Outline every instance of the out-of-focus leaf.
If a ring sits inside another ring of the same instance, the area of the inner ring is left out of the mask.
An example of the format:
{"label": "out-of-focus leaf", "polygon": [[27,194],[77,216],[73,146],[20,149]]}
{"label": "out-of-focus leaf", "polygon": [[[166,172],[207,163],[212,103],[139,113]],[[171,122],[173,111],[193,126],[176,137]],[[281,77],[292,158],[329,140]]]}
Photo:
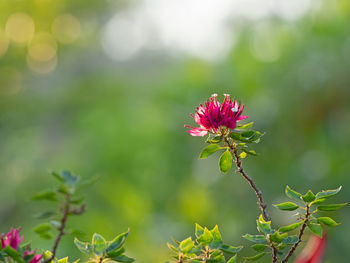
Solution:
{"label": "out-of-focus leaf", "polygon": [[35,201],[39,200],[56,201],[57,201],[57,193],[53,191],[47,190],[48,191],[44,191],[36,194],[32,197],[32,200],[36,200]]}
{"label": "out-of-focus leaf", "polygon": [[284,202],[286,203],[282,203],[275,205],[273,205],[281,210],[290,211],[291,211],[295,210],[299,208],[299,206],[291,202]]}
{"label": "out-of-focus leaf", "polygon": [[316,195],[316,199],[324,198],[328,198],[333,196],[340,192],[340,191],[342,187],[341,185],[339,188],[332,190],[325,190],[317,193]]}
{"label": "out-of-focus leaf", "polygon": [[217,151],[223,148],[216,144],[211,144],[209,145],[203,149],[203,150],[200,155],[200,159],[204,159],[208,157]]}
{"label": "out-of-focus leaf", "polygon": [[346,203],[342,203],[344,204],[333,204],[325,205],[317,206],[317,209],[320,211],[335,211],[348,204]]}
{"label": "out-of-focus leaf", "polygon": [[285,193],[289,198],[299,201],[301,201],[302,195],[299,193],[293,190],[287,185],[285,189]]}
{"label": "out-of-focus leaf", "polygon": [[323,224],[327,226],[337,226],[340,224],[336,222],[331,218],[329,217],[321,217],[317,218],[317,220],[318,222]]}
{"label": "out-of-focus leaf", "polygon": [[221,156],[219,161],[219,165],[220,169],[223,173],[227,173],[231,168],[233,159],[232,156],[231,152],[227,150]]}

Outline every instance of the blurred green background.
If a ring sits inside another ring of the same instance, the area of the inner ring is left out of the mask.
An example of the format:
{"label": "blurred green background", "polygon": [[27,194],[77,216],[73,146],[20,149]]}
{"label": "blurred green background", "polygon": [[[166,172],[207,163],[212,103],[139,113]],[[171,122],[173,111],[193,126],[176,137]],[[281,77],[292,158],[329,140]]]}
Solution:
{"label": "blurred green background", "polygon": [[[212,227],[218,223],[225,242],[235,245],[243,244],[248,248],[240,255],[253,255],[250,244],[241,238],[242,234],[256,232],[255,221],[258,211],[254,194],[237,174],[221,175],[217,167],[218,155],[205,160],[198,160],[198,154],[205,144],[203,139],[191,137],[182,125],[195,123],[189,114],[213,93],[228,93],[245,103],[245,112],[258,130],[267,132],[257,149],[261,156],[248,158],[243,164],[262,190],[276,225],[292,222],[293,213],[276,211],[271,204],[285,200],[283,192],[286,184],[304,193],[310,187],[314,192],[343,185],[343,192],[333,199],[340,202],[350,201],[350,2],[346,0],[274,0],[268,1],[212,0],[130,0],[126,1],[100,0],[1,0],[0,8],[0,232],[5,232],[12,226],[22,226],[26,240],[33,240],[33,247],[51,248],[53,242],[40,240],[31,230],[39,221],[32,216],[48,205],[30,202],[30,198],[35,192],[53,185],[55,180],[49,175],[48,170],[70,169],[86,178],[99,175],[99,181],[87,190],[88,213],[72,220],[69,225],[84,231],[88,238],[97,231],[109,239],[130,227],[132,231],[127,243],[128,255],[136,257],[139,262],[163,262],[172,255],[165,244],[173,237],[181,239],[193,233],[195,222]],[[334,218],[343,224],[330,230],[325,262],[346,262],[350,255],[350,212],[347,208],[334,213]],[[68,255],[73,259],[80,256],[70,237],[65,237],[59,250],[58,257]]]}

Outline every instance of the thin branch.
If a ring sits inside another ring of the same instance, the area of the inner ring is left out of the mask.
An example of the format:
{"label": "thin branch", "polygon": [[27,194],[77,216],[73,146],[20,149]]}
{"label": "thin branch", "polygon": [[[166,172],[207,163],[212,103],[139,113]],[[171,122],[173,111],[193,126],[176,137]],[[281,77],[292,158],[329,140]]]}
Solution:
{"label": "thin branch", "polygon": [[309,220],[310,214],[309,210],[309,206],[307,206],[306,209],[305,220],[300,230],[298,237],[299,238],[298,242],[293,245],[286,256],[282,261],[282,263],[286,263],[292,255],[298,246],[301,241],[301,239],[303,235],[307,225],[307,223]]}
{"label": "thin branch", "polygon": [[272,244],[270,244],[270,245],[272,249],[272,261],[273,263],[277,263],[278,262],[278,258],[277,255],[278,249]]}
{"label": "thin branch", "polygon": [[62,217],[60,221],[60,226],[58,229],[59,232],[56,238],[53,246],[52,253],[51,257],[44,261],[44,263],[48,263],[52,261],[55,257],[59,243],[62,237],[65,233],[64,231],[66,224],[68,216],[70,209],[70,198],[69,194],[66,194],[65,197],[65,204],[63,209],[63,213]]}
{"label": "thin branch", "polygon": [[248,176],[243,169],[242,164],[242,163],[238,154],[237,149],[229,140],[226,136],[225,139],[224,137],[226,143],[232,151],[234,155],[235,159],[235,163],[238,169],[238,171],[249,184],[254,191],[258,199],[258,203],[264,219],[265,221],[269,221],[271,220],[269,215],[267,211],[266,210],[267,207],[263,200],[262,195],[262,193],[256,185],[253,180],[253,179]]}

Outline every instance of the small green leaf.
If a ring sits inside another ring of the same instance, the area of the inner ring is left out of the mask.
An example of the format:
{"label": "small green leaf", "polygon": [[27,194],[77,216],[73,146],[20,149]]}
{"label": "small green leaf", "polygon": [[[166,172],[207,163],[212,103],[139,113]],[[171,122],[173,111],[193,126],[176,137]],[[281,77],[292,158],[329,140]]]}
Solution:
{"label": "small green leaf", "polygon": [[307,225],[311,232],[312,232],[322,238],[322,236],[323,230],[321,225],[319,224],[317,224],[309,222],[308,221]]}
{"label": "small green leaf", "polygon": [[326,201],[328,199],[324,198],[319,198],[321,199],[316,199],[316,200],[310,203],[310,205],[313,205],[320,204]]}
{"label": "small green leaf", "polygon": [[113,260],[119,262],[123,262],[128,263],[133,262],[136,260],[133,258],[131,258],[124,255],[121,255],[121,256],[114,258],[112,258]]}
{"label": "small green leaf", "polygon": [[286,202],[284,203],[283,203],[275,205],[273,205],[281,210],[290,211],[291,211],[295,210],[299,208],[299,206],[291,202]]}
{"label": "small green leaf", "polygon": [[263,235],[254,235],[246,234],[242,237],[250,241],[255,243],[259,243],[263,244],[267,243],[266,237]]}
{"label": "small green leaf", "polygon": [[94,252],[97,256],[101,256],[103,255],[107,245],[105,239],[99,234],[95,233],[93,236],[92,240],[92,244]]}
{"label": "small green leaf", "polygon": [[280,234],[277,230],[274,234],[270,235],[270,239],[271,241],[279,243],[283,241],[288,235],[287,233]]}
{"label": "small green leaf", "polygon": [[299,240],[298,236],[294,235],[293,236],[289,236],[283,239],[282,243],[288,245],[294,244],[298,242]]}
{"label": "small green leaf", "polygon": [[224,245],[225,244],[221,245],[219,249],[224,252],[230,254],[235,254],[242,250],[243,246],[233,247],[234,246]]}
{"label": "small green leaf", "polygon": [[260,252],[264,251],[267,247],[268,249],[268,245],[260,244],[255,244],[251,246],[255,251]]}
{"label": "small green leaf", "polygon": [[253,122],[252,122],[245,124],[241,125],[237,125],[236,129],[243,130],[248,130],[253,126]]}
{"label": "small green leaf", "polygon": [[108,257],[113,258],[117,257],[124,253],[125,251],[126,250],[122,247],[118,248],[120,249],[116,249],[112,251],[107,253]]}
{"label": "small green leaf", "polygon": [[47,223],[43,223],[38,225],[32,230],[35,232],[39,234],[42,234],[52,229],[52,228],[51,224]]}
{"label": "small green leaf", "polygon": [[78,175],[73,175],[70,171],[64,170],[63,170],[60,175],[64,180],[65,183],[70,186],[73,187],[76,185],[80,178]]}
{"label": "small green leaf", "polygon": [[39,200],[56,201],[57,201],[57,196],[56,192],[48,190],[46,191],[45,191],[35,194],[32,198],[32,200],[38,201]]}
{"label": "small green leaf", "polygon": [[175,246],[169,243],[167,243],[167,245],[169,248],[170,249],[176,253],[180,252],[179,251]]}
{"label": "small green leaf", "polygon": [[233,159],[232,156],[231,152],[227,150],[221,156],[219,161],[219,165],[220,169],[223,173],[227,173],[231,168]]}
{"label": "small green leaf", "polygon": [[250,257],[244,257],[244,260],[249,261],[255,261],[259,259],[265,255],[266,253],[267,252],[264,252],[260,253],[254,256]]}
{"label": "small green leaf", "polygon": [[217,225],[211,230],[210,229],[211,235],[212,233],[213,239],[211,243],[210,242],[210,247],[215,249],[219,247],[222,243],[222,238]]}
{"label": "small green leaf", "polygon": [[242,148],[242,151],[248,154],[255,156],[257,156],[257,153],[253,150],[249,150]]}
{"label": "small green leaf", "polygon": [[210,144],[210,145],[203,149],[203,150],[200,155],[200,159],[204,159],[208,157],[217,151],[223,148],[216,144]]}
{"label": "small green leaf", "polygon": [[210,244],[213,240],[213,236],[211,232],[205,227],[204,229],[204,233],[197,239],[198,243],[199,243],[203,246],[205,247],[206,246]]}
{"label": "small green leaf", "polygon": [[298,201],[302,201],[301,200],[302,195],[299,193],[293,190],[287,185],[285,189],[285,194],[290,198]]}
{"label": "small green leaf", "polygon": [[181,252],[186,254],[187,253],[195,246],[193,242],[191,237],[188,238],[180,242],[179,247],[179,248],[181,251]]}
{"label": "small green leaf", "polygon": [[117,250],[122,246],[126,239],[129,234],[129,230],[119,235],[112,240],[113,241],[108,242],[106,250],[107,253],[112,251]]}
{"label": "small green leaf", "polygon": [[309,203],[315,200],[315,196],[310,189],[303,197],[302,195],[302,199],[306,202]]}
{"label": "small green leaf", "polygon": [[341,190],[342,186],[339,187],[339,188],[332,190],[325,190],[317,193],[316,195],[316,199],[324,198],[328,198],[333,196],[337,194]]}
{"label": "small green leaf", "polygon": [[74,243],[79,250],[83,253],[89,254],[91,251],[91,245],[87,242],[83,242],[79,240],[76,237],[74,240]]}
{"label": "small green leaf", "polygon": [[237,255],[234,255],[234,256],[230,258],[227,262],[228,263],[236,263],[237,261]]}
{"label": "small green leaf", "polygon": [[336,204],[322,205],[317,207],[318,210],[321,211],[335,211],[348,204],[346,203],[342,203],[344,204]]}
{"label": "small green leaf", "polygon": [[263,217],[261,214],[259,218],[256,222],[257,223],[257,227],[258,231],[266,235],[268,234],[272,234],[276,231],[272,229],[271,228],[271,221],[266,222],[263,218]]}
{"label": "small green leaf", "polygon": [[195,226],[195,235],[198,239],[204,232],[204,228],[200,226],[200,225],[196,223]]}
{"label": "small green leaf", "polygon": [[68,257],[66,257],[64,258],[60,259],[56,262],[59,263],[68,263]]}
{"label": "small green leaf", "polygon": [[284,233],[284,232],[288,232],[293,230],[301,226],[304,222],[299,222],[297,223],[296,223],[286,226],[279,228],[278,231]]}
{"label": "small green leaf", "polygon": [[336,226],[340,224],[336,222],[331,218],[329,217],[321,217],[317,218],[317,220],[318,222],[323,224],[327,226]]}
{"label": "small green leaf", "polygon": [[206,141],[208,143],[218,143],[222,140],[222,136],[213,136],[215,137],[210,136]]}

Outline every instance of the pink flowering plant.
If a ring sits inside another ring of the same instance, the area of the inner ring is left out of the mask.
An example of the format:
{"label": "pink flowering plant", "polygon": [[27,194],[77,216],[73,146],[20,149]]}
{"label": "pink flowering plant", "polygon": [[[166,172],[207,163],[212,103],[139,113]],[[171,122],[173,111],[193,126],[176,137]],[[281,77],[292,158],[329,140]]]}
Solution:
{"label": "pink flowering plant", "polygon": [[[327,212],[336,210],[348,204],[325,204],[329,199],[340,191],[342,187],[332,190],[321,191],[315,194],[310,190],[303,194],[297,192],[286,185],[285,194],[294,202],[284,202],[273,206],[283,211],[297,211],[296,222],[287,226],[273,227],[263,197],[262,192],[251,177],[245,171],[243,167],[243,159],[250,155],[257,156],[251,146],[260,142],[263,133],[252,129],[253,122],[241,124],[241,121],[249,117],[242,114],[245,106],[225,94],[222,102],[218,101],[216,93],[207,101],[196,108],[196,112],[190,115],[200,127],[184,126],[190,129],[189,134],[193,136],[207,137],[206,141],[209,145],[203,149],[200,155],[200,159],[204,159],[218,151],[222,151],[219,161],[219,168],[222,173],[228,173],[235,164],[237,171],[249,185],[256,195],[261,213],[256,220],[257,229],[259,233],[242,235],[244,238],[254,243],[251,248],[258,253],[244,258],[243,261],[254,261],[258,260],[266,255],[270,254],[272,262],[288,262],[302,240],[303,236],[307,228],[312,233],[320,237],[323,236],[324,227],[333,227],[339,225],[331,217],[323,216],[317,217],[318,212]],[[236,256],[229,258],[220,255],[220,259],[216,260],[204,257],[194,257],[188,256],[188,252],[181,249],[182,240],[177,249],[172,248],[177,254],[175,258],[177,262],[239,262]],[[206,231],[206,245],[200,243],[200,248],[203,253],[207,251],[212,252],[216,249],[210,243],[215,241],[214,233]],[[218,249],[225,252],[220,245]],[[194,250],[199,249],[194,245]],[[239,249],[234,252],[238,253]],[[190,255],[194,255],[191,251]]]}
{"label": "pink flowering plant", "polygon": [[[252,146],[260,142],[263,133],[252,129],[253,123],[241,123],[249,117],[243,114],[244,105],[231,98],[226,93],[221,103],[215,93],[209,100],[197,107],[195,113],[191,115],[199,127],[186,126],[190,135],[200,137],[206,136],[207,145],[200,154],[200,159],[205,159],[217,152],[222,152],[219,161],[219,170],[226,175],[234,166],[256,195],[260,212],[255,221],[258,233],[244,234],[243,238],[253,243],[251,247],[256,253],[242,259],[237,255],[244,247],[240,245],[228,245],[224,241],[217,225],[212,229],[195,224],[195,235],[179,241],[174,240],[173,244],[167,243],[173,254],[171,262],[182,263],[236,263],[240,261],[258,261],[263,257],[270,256],[273,263],[279,262],[284,263],[289,261],[303,239],[305,232],[310,231],[319,242],[319,250],[313,252],[313,258],[309,261],[295,261],[299,263],[306,262],[319,263],[325,246],[324,227],[331,227],[339,225],[332,218],[324,215],[319,216],[319,212],[328,212],[335,211],[348,204],[327,204],[329,199],[339,193],[341,188],[321,191],[315,194],[310,190],[303,194],[297,192],[287,185],[285,189],[285,194],[291,201],[273,205],[281,211],[296,211],[296,222],[283,226],[277,226],[273,224],[264,201],[262,192],[251,177],[246,173],[243,167],[243,161],[248,155],[257,156]],[[64,235],[71,235],[75,237],[74,242],[77,249],[86,255],[87,263],[122,262],[134,262],[135,259],[125,255],[125,242],[129,234],[129,230],[116,236],[114,239],[107,241],[102,235],[95,233],[90,242],[82,240],[83,236],[81,231],[69,228],[69,218],[82,215],[86,212],[85,198],[78,193],[85,187],[91,184],[95,180],[82,181],[80,177],[66,170],[59,173],[51,173],[57,181],[57,186],[53,189],[49,189],[36,194],[32,199],[36,201],[47,201],[49,208],[38,215],[38,220],[44,220],[33,229],[43,239],[52,240],[52,250],[31,249],[30,243],[23,243],[24,237],[19,235],[21,228],[13,228],[6,234],[0,234],[0,261],[7,263],[68,263],[68,256],[58,260],[56,256],[61,240]],[[73,263],[78,263],[80,259],[76,259]]]}

